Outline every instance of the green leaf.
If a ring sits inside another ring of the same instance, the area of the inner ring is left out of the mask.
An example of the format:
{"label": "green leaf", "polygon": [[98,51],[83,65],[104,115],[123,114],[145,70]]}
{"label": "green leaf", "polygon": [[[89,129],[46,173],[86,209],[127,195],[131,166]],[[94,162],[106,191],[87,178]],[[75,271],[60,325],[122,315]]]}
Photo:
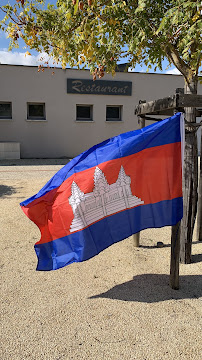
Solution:
{"label": "green leaf", "polygon": [[161,31],[164,27],[167,19],[165,18],[167,17],[164,17],[161,22],[159,27],[156,32],[157,36],[159,33],[160,31],[161,33]]}
{"label": "green leaf", "polygon": [[78,10],[79,0],[77,0],[75,5],[74,6],[74,14],[75,16]]}

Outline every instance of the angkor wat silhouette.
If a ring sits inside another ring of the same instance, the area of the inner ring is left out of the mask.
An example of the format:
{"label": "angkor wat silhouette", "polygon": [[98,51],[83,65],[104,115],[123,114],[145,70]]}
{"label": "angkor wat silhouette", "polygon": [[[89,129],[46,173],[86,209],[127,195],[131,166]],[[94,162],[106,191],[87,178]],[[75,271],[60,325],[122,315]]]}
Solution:
{"label": "angkor wat silhouette", "polygon": [[72,182],[71,189],[72,195],[68,198],[73,211],[74,217],[70,227],[70,232],[74,232],[83,229],[97,221],[105,217],[129,208],[144,204],[144,201],[132,194],[130,184],[131,184],[131,180],[130,176],[126,175],[124,168],[121,166],[118,177],[115,183],[109,185],[105,176],[101,169],[97,166],[94,173],[94,187],[92,193],[83,193],[75,181]]}

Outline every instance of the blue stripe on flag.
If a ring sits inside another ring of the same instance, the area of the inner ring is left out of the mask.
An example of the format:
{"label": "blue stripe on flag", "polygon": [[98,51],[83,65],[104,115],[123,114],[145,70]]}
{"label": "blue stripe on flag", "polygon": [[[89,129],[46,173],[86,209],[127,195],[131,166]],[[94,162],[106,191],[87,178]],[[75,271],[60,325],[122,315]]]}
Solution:
{"label": "blue stripe on flag", "polygon": [[170,226],[176,224],[182,218],[183,206],[182,197],[171,200],[167,200],[152,204],[139,206],[113,215],[103,219],[83,230],[69,235],[65,237],[51,241],[51,242],[35,245],[35,250],[38,257],[38,263],[37,270],[54,270],[58,269],[74,262],[80,262],[88,259],[96,255],[111,245],[128,237],[135,233],[148,228],[159,228],[165,226]]}

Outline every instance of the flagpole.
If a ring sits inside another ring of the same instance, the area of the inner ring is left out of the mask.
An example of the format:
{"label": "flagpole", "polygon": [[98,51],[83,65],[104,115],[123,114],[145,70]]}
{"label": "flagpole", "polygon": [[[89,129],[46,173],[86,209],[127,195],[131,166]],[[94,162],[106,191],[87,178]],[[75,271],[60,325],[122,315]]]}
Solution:
{"label": "flagpole", "polygon": [[[132,235],[134,244],[135,247],[139,247],[140,236],[140,232],[137,233]],[[145,117],[143,116],[138,116],[138,128],[141,129],[145,127]]]}
{"label": "flagpole", "polygon": [[[180,241],[181,225],[181,221],[179,221],[176,225],[172,226],[171,233],[171,248],[170,267],[170,276],[169,283],[171,288],[175,290],[179,290],[179,267],[180,247]],[[174,112],[175,115],[178,111],[176,108]],[[183,162],[182,165],[183,167]]]}

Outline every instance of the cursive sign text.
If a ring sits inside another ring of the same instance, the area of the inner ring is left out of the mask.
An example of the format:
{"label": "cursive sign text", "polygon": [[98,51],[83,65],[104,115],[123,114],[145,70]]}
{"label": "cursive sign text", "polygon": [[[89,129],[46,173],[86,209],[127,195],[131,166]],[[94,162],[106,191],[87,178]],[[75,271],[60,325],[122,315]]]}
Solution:
{"label": "cursive sign text", "polygon": [[100,80],[92,81],[94,80],[80,79],[67,79],[67,93],[82,94],[106,95],[122,95],[131,96],[132,94],[132,82],[122,81],[114,81]]}

